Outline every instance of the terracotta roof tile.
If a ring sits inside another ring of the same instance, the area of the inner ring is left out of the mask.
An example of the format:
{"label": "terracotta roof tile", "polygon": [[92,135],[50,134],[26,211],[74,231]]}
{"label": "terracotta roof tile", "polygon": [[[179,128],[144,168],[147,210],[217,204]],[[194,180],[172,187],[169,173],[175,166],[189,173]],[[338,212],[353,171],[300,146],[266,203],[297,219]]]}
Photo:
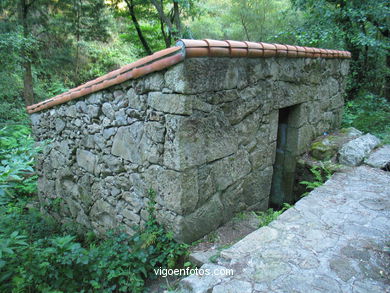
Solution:
{"label": "terracotta roof tile", "polygon": [[186,57],[190,58],[193,57],[201,57],[208,56],[209,52],[209,48],[207,47],[189,47],[191,48],[186,48]]}
{"label": "terracotta roof tile", "polygon": [[274,50],[276,51],[277,49],[275,44],[271,44],[262,42],[260,44],[262,45],[265,50]]}
{"label": "terracotta roof tile", "polygon": [[296,47],[294,46],[289,45],[285,45],[287,49],[287,56],[291,58],[294,58],[298,56],[298,52]]}
{"label": "terracotta roof tile", "polygon": [[263,50],[264,48],[262,44],[263,43],[249,42],[245,42],[249,49],[259,49]]}
{"label": "terracotta roof tile", "polygon": [[313,58],[314,56],[314,48],[308,47],[303,47],[305,50],[305,57],[308,58]]}
{"label": "terracotta roof tile", "polygon": [[210,47],[209,50],[209,56],[212,57],[229,57],[230,55],[230,48],[228,47]]}
{"label": "terracotta roof tile", "polygon": [[247,43],[243,42],[227,40],[226,42],[229,44],[230,50],[230,56],[233,57],[246,57],[248,54],[248,47]]}
{"label": "terracotta roof tile", "polygon": [[313,48],[314,52],[314,57],[321,57],[321,50],[318,48]]}
{"label": "terracotta roof tile", "polygon": [[304,48],[304,47],[299,46],[295,46],[297,50],[297,57],[304,57],[306,56],[306,52]]}
{"label": "terracotta roof tile", "polygon": [[233,57],[244,57],[248,56],[248,49],[246,48],[237,48],[231,47],[230,50],[230,56]]}
{"label": "terracotta roof tile", "polygon": [[247,56],[253,58],[264,57],[264,48],[262,44],[261,43],[249,42],[245,42],[248,47],[248,52]]}
{"label": "terracotta roof tile", "polygon": [[207,42],[208,46],[211,47],[222,47],[229,48],[229,43],[225,41],[216,40],[206,39],[203,41]]}
{"label": "terracotta roof tile", "polygon": [[273,44],[276,48],[276,55],[281,57],[286,56],[288,55],[287,51],[287,47],[285,45],[277,44]]}
{"label": "terracotta roof tile", "polygon": [[263,55],[263,57],[273,57],[277,55],[277,54],[276,50],[270,50],[266,49],[268,50],[264,50]]}
{"label": "terracotta roof tile", "polygon": [[248,48],[248,44],[246,42],[238,41],[227,40],[225,41],[229,44],[230,48]]}
{"label": "terracotta roof tile", "polygon": [[204,40],[196,40],[186,39],[182,39],[178,42],[182,42],[186,48],[203,47],[208,47],[208,43]]}
{"label": "terracotta roof tile", "polygon": [[246,57],[250,58],[271,57],[275,56],[284,57],[326,58],[351,58],[351,53],[346,51],[340,51],[306,47],[277,44],[272,44],[261,42],[238,41],[228,40],[224,41],[207,39],[203,40],[196,40],[182,39],[177,42],[176,46],[155,53],[149,56],[140,59],[102,76],[49,99],[27,107],[28,113],[32,113],[47,109],[66,102],[101,90],[128,80],[137,78],[153,72],[162,70],[180,62],[186,58],[203,57]]}

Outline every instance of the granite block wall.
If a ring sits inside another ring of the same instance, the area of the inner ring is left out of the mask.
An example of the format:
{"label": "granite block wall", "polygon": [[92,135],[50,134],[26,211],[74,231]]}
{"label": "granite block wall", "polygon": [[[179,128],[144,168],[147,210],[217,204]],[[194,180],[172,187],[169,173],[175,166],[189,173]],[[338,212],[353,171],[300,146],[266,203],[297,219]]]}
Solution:
{"label": "granite block wall", "polygon": [[[262,59],[236,58],[193,58],[166,69],[39,112],[31,116],[34,134],[38,141],[45,141],[44,152],[38,157],[39,197],[44,209],[62,222],[74,221],[101,234],[120,225],[130,234],[147,219],[147,190],[153,188],[157,195],[157,219],[173,232],[177,240],[187,242],[194,241],[232,218],[235,213],[248,209],[264,209],[268,207],[276,145],[279,109],[294,106],[294,110],[289,119],[294,132],[290,142],[298,154],[304,152],[313,138],[340,125],[341,120],[345,82],[349,61],[345,59],[272,58]],[[56,209],[48,208],[57,197],[59,205]]]}

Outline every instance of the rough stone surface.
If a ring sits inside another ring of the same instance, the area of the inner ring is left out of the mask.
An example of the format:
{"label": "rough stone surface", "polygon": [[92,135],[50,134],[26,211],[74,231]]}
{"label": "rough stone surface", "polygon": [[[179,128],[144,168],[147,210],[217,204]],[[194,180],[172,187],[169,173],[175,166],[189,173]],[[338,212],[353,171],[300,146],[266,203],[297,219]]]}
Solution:
{"label": "rough stone surface", "polygon": [[189,242],[201,237],[231,219],[235,213],[249,209],[265,209],[268,205],[276,146],[279,108],[291,106],[295,108],[292,123],[294,137],[293,142],[300,154],[306,151],[312,138],[339,126],[343,102],[342,95],[345,85],[345,72],[348,67],[348,60],[330,59],[272,58],[193,58],[159,72],[153,73],[133,81],[113,86],[104,90],[32,115],[33,130],[37,141],[49,140],[46,152],[38,158],[39,195],[43,203],[57,197],[67,197],[56,216],[63,222],[75,221],[101,234],[110,228],[122,226],[132,235],[134,226],[143,225],[147,216],[148,189],[153,188],[157,194],[156,215],[159,221],[172,231],[177,240]]}
{"label": "rough stone surface", "polygon": [[[83,168],[90,173],[93,173],[96,165],[97,159],[95,155],[89,151],[83,150],[78,149],[77,152],[76,156],[77,162],[78,165]],[[62,166],[58,165],[58,169],[59,168]]]}
{"label": "rough stone surface", "polygon": [[362,163],[365,157],[376,147],[380,144],[380,140],[376,137],[370,134],[366,134],[366,135],[356,138],[347,143],[340,149],[339,154],[339,163],[350,166],[356,166]]}
{"label": "rough stone surface", "polygon": [[186,278],[180,283],[180,287],[179,292],[184,292],[208,293],[210,289],[222,282],[223,279],[227,277],[226,275],[217,276],[210,273],[219,270],[224,270],[225,267],[212,264],[206,264],[202,266],[202,269],[205,273],[198,277],[193,275]]}
{"label": "rough stone surface", "polygon": [[350,128],[345,128],[341,129],[336,133],[332,135],[328,135],[328,133],[315,140],[312,144],[310,149],[310,153],[312,157],[318,160],[328,160],[335,156],[338,152],[341,147],[345,144],[351,140],[362,136],[363,133],[352,127],[348,127]]}
{"label": "rough stone surface", "polygon": [[200,267],[202,265],[210,262],[210,258],[211,258],[216,255],[216,251],[214,250],[209,250],[204,252],[202,251],[194,252],[189,255],[189,261],[193,264]]}
{"label": "rough stone surface", "polygon": [[390,173],[365,166],[360,166],[341,173],[337,173],[322,186],[313,191],[280,216],[267,227],[262,227],[227,249],[221,251],[221,256],[217,261],[217,265],[234,270],[234,275],[217,280],[217,276],[213,276],[206,280],[193,275],[182,280],[178,288],[185,288],[187,292],[199,292],[196,288],[202,288],[203,292],[295,292],[299,293],[316,292],[389,292],[390,280],[390,261],[388,232],[390,228]]}
{"label": "rough stone surface", "polygon": [[386,165],[390,163],[390,145],[385,145],[377,150],[370,154],[368,158],[364,161],[366,164],[376,168],[385,168]]}

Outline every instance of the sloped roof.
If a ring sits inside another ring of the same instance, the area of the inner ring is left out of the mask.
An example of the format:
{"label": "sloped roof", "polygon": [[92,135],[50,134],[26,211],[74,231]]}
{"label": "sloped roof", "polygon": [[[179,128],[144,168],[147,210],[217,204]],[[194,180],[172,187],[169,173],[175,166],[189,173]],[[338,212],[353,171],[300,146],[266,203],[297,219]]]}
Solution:
{"label": "sloped roof", "polygon": [[135,79],[153,72],[159,71],[174,65],[182,61],[186,58],[203,57],[261,58],[272,57],[313,58],[351,58],[351,53],[347,51],[332,50],[315,48],[258,42],[224,41],[204,39],[206,40],[193,40],[183,39],[178,41],[174,47],[162,50],[120,68],[59,95],[33,105],[27,106],[27,112],[31,114],[84,96],[101,90],[123,82],[128,80]]}

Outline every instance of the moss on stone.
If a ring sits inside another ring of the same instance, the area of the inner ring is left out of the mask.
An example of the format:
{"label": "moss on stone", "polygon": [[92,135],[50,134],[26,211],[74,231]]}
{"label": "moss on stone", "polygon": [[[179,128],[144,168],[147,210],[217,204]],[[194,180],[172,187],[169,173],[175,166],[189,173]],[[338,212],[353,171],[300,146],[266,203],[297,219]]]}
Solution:
{"label": "moss on stone", "polygon": [[332,158],[336,153],[337,149],[334,145],[326,143],[324,141],[320,141],[314,142],[311,146],[310,153],[312,157],[318,160],[328,160]]}

